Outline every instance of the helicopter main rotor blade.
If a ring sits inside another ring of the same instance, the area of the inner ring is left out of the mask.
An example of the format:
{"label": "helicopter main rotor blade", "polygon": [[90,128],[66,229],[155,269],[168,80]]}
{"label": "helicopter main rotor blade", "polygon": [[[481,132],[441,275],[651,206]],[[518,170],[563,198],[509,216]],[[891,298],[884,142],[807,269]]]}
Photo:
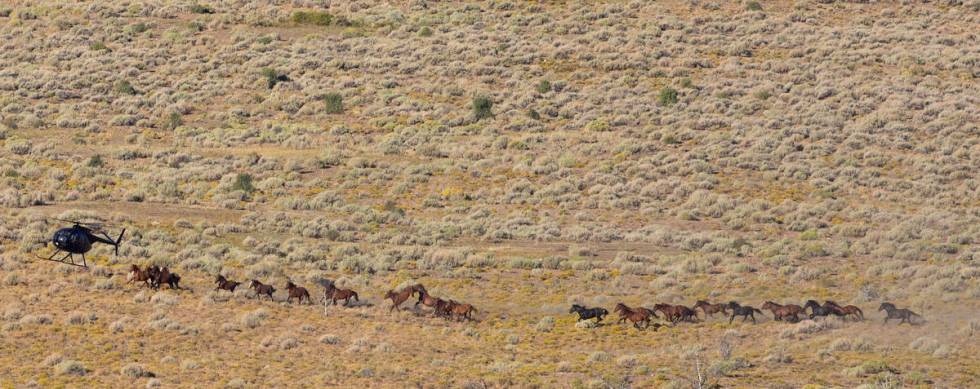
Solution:
{"label": "helicopter main rotor blade", "polygon": [[101,220],[95,219],[91,221],[75,220],[66,219],[58,218],[50,218],[50,220],[58,221],[68,223],[99,228],[106,226],[115,226],[115,223],[108,222]]}

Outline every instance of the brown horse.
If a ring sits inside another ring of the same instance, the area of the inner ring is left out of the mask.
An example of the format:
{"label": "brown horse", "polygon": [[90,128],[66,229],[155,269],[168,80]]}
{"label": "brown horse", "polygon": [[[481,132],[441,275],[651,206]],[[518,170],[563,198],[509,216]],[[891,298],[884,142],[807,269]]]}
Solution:
{"label": "brown horse", "polygon": [[446,316],[455,316],[459,320],[465,319],[468,320],[473,320],[472,315],[476,310],[471,304],[463,303],[459,303],[453,300],[449,300],[449,301],[446,305]]}
{"label": "brown horse", "polygon": [[291,299],[296,298],[301,305],[304,298],[309,304],[313,304],[308,291],[305,287],[298,286],[291,281],[287,281],[286,288],[288,291],[287,303],[291,301]]}
{"label": "brown horse", "polygon": [[682,305],[674,305],[659,303],[654,306],[654,311],[659,311],[664,314],[665,319],[674,323],[681,321],[686,321],[693,322],[697,320],[696,312],[692,309]]}
{"label": "brown horse", "polygon": [[216,278],[215,282],[217,286],[214,290],[217,291],[222,290],[226,290],[230,292],[234,292],[234,290],[242,283],[228,280],[223,276],[219,274]]}
{"label": "brown horse", "polygon": [[172,289],[180,289],[179,284],[180,276],[175,273],[171,273],[167,267],[160,268],[153,266],[146,272],[150,276],[151,286],[155,289],[159,289],[162,284],[167,284]]}
{"label": "brown horse", "polygon": [[620,315],[620,318],[618,322],[622,323],[628,320],[632,322],[634,327],[638,329],[645,329],[650,326],[650,317],[657,317],[654,311],[641,307],[633,308],[629,307],[622,303],[617,303],[613,311]]}
{"label": "brown horse", "polygon": [[727,316],[727,306],[724,304],[712,304],[706,301],[702,300],[698,300],[693,307],[694,310],[701,308],[705,315],[705,319],[706,319],[716,313],[721,313]]}
{"label": "brown horse", "polygon": [[327,298],[328,299],[332,300],[332,305],[336,305],[337,300],[344,300],[343,306],[349,307],[351,298],[359,302],[359,299],[357,293],[350,289],[344,289],[336,287],[332,282],[325,284],[324,296],[322,301],[326,305]]}
{"label": "brown horse", "polygon": [[140,269],[138,265],[132,264],[130,268],[130,271],[127,275],[127,283],[143,282],[147,287],[151,286],[151,279],[149,274],[145,271]]}
{"label": "brown horse", "polygon": [[834,310],[840,312],[840,315],[843,321],[849,316],[853,316],[856,321],[863,321],[864,319],[863,312],[856,306],[852,305],[842,306],[833,301],[827,300],[824,305],[826,307],[830,307]]}
{"label": "brown horse", "polygon": [[420,303],[426,306],[433,308],[435,316],[441,316],[446,313],[446,307],[447,301],[441,299],[430,295],[427,291],[422,290],[420,293],[420,300],[415,304],[416,308]]}
{"label": "brown horse", "polygon": [[760,308],[769,310],[773,313],[775,321],[781,321],[785,319],[792,323],[798,322],[801,319],[797,316],[805,313],[805,309],[795,304],[781,305],[767,300]]}
{"label": "brown horse", "polygon": [[249,288],[251,288],[255,291],[258,296],[264,295],[268,296],[270,300],[274,300],[273,295],[275,291],[274,287],[270,285],[263,284],[257,280],[252,279],[249,284]]}
{"label": "brown horse", "polygon": [[385,294],[384,298],[392,300],[392,305],[389,310],[389,314],[392,310],[396,310],[400,311],[400,305],[409,299],[413,295],[416,293],[420,293],[424,293],[425,289],[421,284],[416,284],[404,288],[398,291],[390,290]]}

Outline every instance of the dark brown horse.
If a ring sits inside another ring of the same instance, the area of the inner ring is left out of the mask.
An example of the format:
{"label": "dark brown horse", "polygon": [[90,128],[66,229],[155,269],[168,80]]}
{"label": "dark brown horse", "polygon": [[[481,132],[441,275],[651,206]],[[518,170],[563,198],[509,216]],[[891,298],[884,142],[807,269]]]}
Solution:
{"label": "dark brown horse", "polygon": [[130,268],[130,271],[127,275],[127,283],[143,282],[147,287],[151,286],[150,281],[151,283],[150,275],[145,271],[140,269],[138,265],[132,264]]}
{"label": "dark brown horse", "polygon": [[325,288],[324,291],[323,302],[325,305],[328,299],[332,300],[332,305],[336,305],[337,300],[344,300],[343,306],[349,306],[351,298],[359,302],[359,299],[357,293],[350,289],[337,288],[332,281],[324,284]]}
{"label": "dark brown horse", "polygon": [[863,321],[864,319],[863,312],[856,306],[852,305],[842,306],[833,301],[827,300],[824,304],[825,307],[829,306],[836,311],[840,312],[840,317],[841,315],[843,321],[845,319],[849,316],[853,316],[857,321]]}
{"label": "dark brown horse", "polygon": [[447,316],[455,316],[459,320],[465,319],[468,320],[473,320],[472,315],[477,311],[471,304],[463,303],[459,303],[450,299],[446,307],[446,311]]}
{"label": "dark brown horse", "polygon": [[234,290],[242,283],[233,281],[227,280],[224,276],[219,274],[216,278],[215,282],[217,286],[214,290],[217,291],[222,290],[226,290],[230,292],[234,292]]}
{"label": "dark brown horse", "polygon": [[161,269],[156,266],[152,266],[146,273],[150,276],[151,286],[155,289],[159,289],[162,284],[167,284],[172,289],[180,289],[179,284],[180,276],[175,273],[171,273],[166,266]]}
{"label": "dark brown horse", "polygon": [[268,296],[270,300],[274,300],[273,295],[275,288],[271,285],[262,284],[259,280],[252,279],[249,284],[249,288],[251,288],[255,291],[258,296],[264,295]]}
{"label": "dark brown horse", "polygon": [[400,311],[400,305],[409,299],[409,298],[416,293],[420,293],[424,293],[425,289],[421,284],[414,284],[398,291],[390,290],[385,294],[384,298],[392,300],[392,305],[389,310],[389,314],[392,310],[396,310]]}
{"label": "dark brown horse", "polygon": [[291,301],[291,299],[296,298],[301,305],[304,299],[308,302],[306,303],[312,304],[309,292],[305,287],[298,286],[291,281],[287,281],[286,288],[288,291],[287,303]]}
{"label": "dark brown horse", "polygon": [[674,305],[659,303],[654,305],[654,310],[663,313],[666,320],[676,323],[680,321],[686,321],[693,322],[697,320],[696,312],[692,309],[682,305]]}
{"label": "dark brown horse", "polygon": [[633,326],[638,329],[645,329],[650,326],[650,317],[658,317],[653,311],[642,307],[632,308],[622,303],[617,303],[613,311],[620,315],[620,318],[618,322],[622,323],[628,320],[633,323]]}
{"label": "dark brown horse", "polygon": [[442,316],[446,313],[446,309],[448,302],[437,297],[432,296],[426,291],[422,290],[420,293],[420,300],[415,304],[416,308],[420,303],[426,306],[433,308],[435,316]]}
{"label": "dark brown horse", "polygon": [[775,321],[783,321],[784,319],[792,323],[798,322],[800,319],[798,315],[805,314],[805,309],[799,306],[791,304],[785,305],[781,305],[767,300],[760,308],[769,310],[773,313]]}
{"label": "dark brown horse", "polygon": [[731,309],[732,313],[730,317],[730,324],[736,316],[743,316],[743,323],[746,319],[751,318],[754,324],[756,320],[753,314],[757,312],[761,314],[763,313],[760,310],[750,306],[743,306],[734,301],[728,302],[729,309]]}
{"label": "dark brown horse", "polygon": [[706,301],[702,300],[698,300],[693,307],[694,310],[701,308],[705,315],[705,319],[706,319],[716,313],[720,313],[727,316],[727,306],[724,304],[712,304]]}

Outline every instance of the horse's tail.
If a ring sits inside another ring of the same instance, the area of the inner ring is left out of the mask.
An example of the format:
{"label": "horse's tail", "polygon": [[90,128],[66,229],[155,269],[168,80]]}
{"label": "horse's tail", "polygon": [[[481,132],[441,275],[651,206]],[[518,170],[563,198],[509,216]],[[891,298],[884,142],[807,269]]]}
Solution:
{"label": "horse's tail", "polygon": [[859,315],[862,320],[864,319],[863,311],[860,308],[856,307],[855,308],[855,309]]}
{"label": "horse's tail", "polygon": [[352,291],[352,296],[355,300],[359,302],[358,294],[357,293]]}
{"label": "horse's tail", "polygon": [[752,310],[758,313],[762,314],[763,312],[760,310],[756,308],[752,308]]}

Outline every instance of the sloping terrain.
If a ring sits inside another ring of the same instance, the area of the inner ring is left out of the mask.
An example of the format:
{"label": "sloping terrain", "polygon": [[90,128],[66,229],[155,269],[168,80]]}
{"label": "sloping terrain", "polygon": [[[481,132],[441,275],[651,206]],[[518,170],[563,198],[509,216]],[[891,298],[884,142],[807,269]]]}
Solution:
{"label": "sloping terrain", "polygon": [[[980,282],[980,82],[980,3],[973,1],[874,3],[823,1],[542,1],[441,2],[431,1],[172,1],[76,2],[61,0],[12,0],[0,4],[0,352],[0,387],[353,387],[690,387],[699,370],[709,383],[738,387],[973,387],[980,384]],[[861,307],[867,321],[775,322],[767,310],[756,325],[715,318],[644,331],[619,323],[613,313],[600,326],[576,325],[568,306],[691,304],[701,299],[754,305],[832,300]],[[90,271],[35,260],[61,221],[94,218],[110,221],[109,232],[128,231],[118,257],[99,245],[88,255]],[[475,304],[478,321],[450,323],[423,310],[389,314],[385,291],[419,281],[434,295]],[[290,279],[320,296],[320,277],[359,291],[362,302],[354,308],[287,305],[284,284]],[[182,275],[186,291],[156,291],[125,282],[130,264],[166,266]],[[236,280],[260,279],[277,287],[276,301],[259,300],[248,290],[212,292],[217,274]],[[882,324],[884,300],[924,316],[922,325]]]}

